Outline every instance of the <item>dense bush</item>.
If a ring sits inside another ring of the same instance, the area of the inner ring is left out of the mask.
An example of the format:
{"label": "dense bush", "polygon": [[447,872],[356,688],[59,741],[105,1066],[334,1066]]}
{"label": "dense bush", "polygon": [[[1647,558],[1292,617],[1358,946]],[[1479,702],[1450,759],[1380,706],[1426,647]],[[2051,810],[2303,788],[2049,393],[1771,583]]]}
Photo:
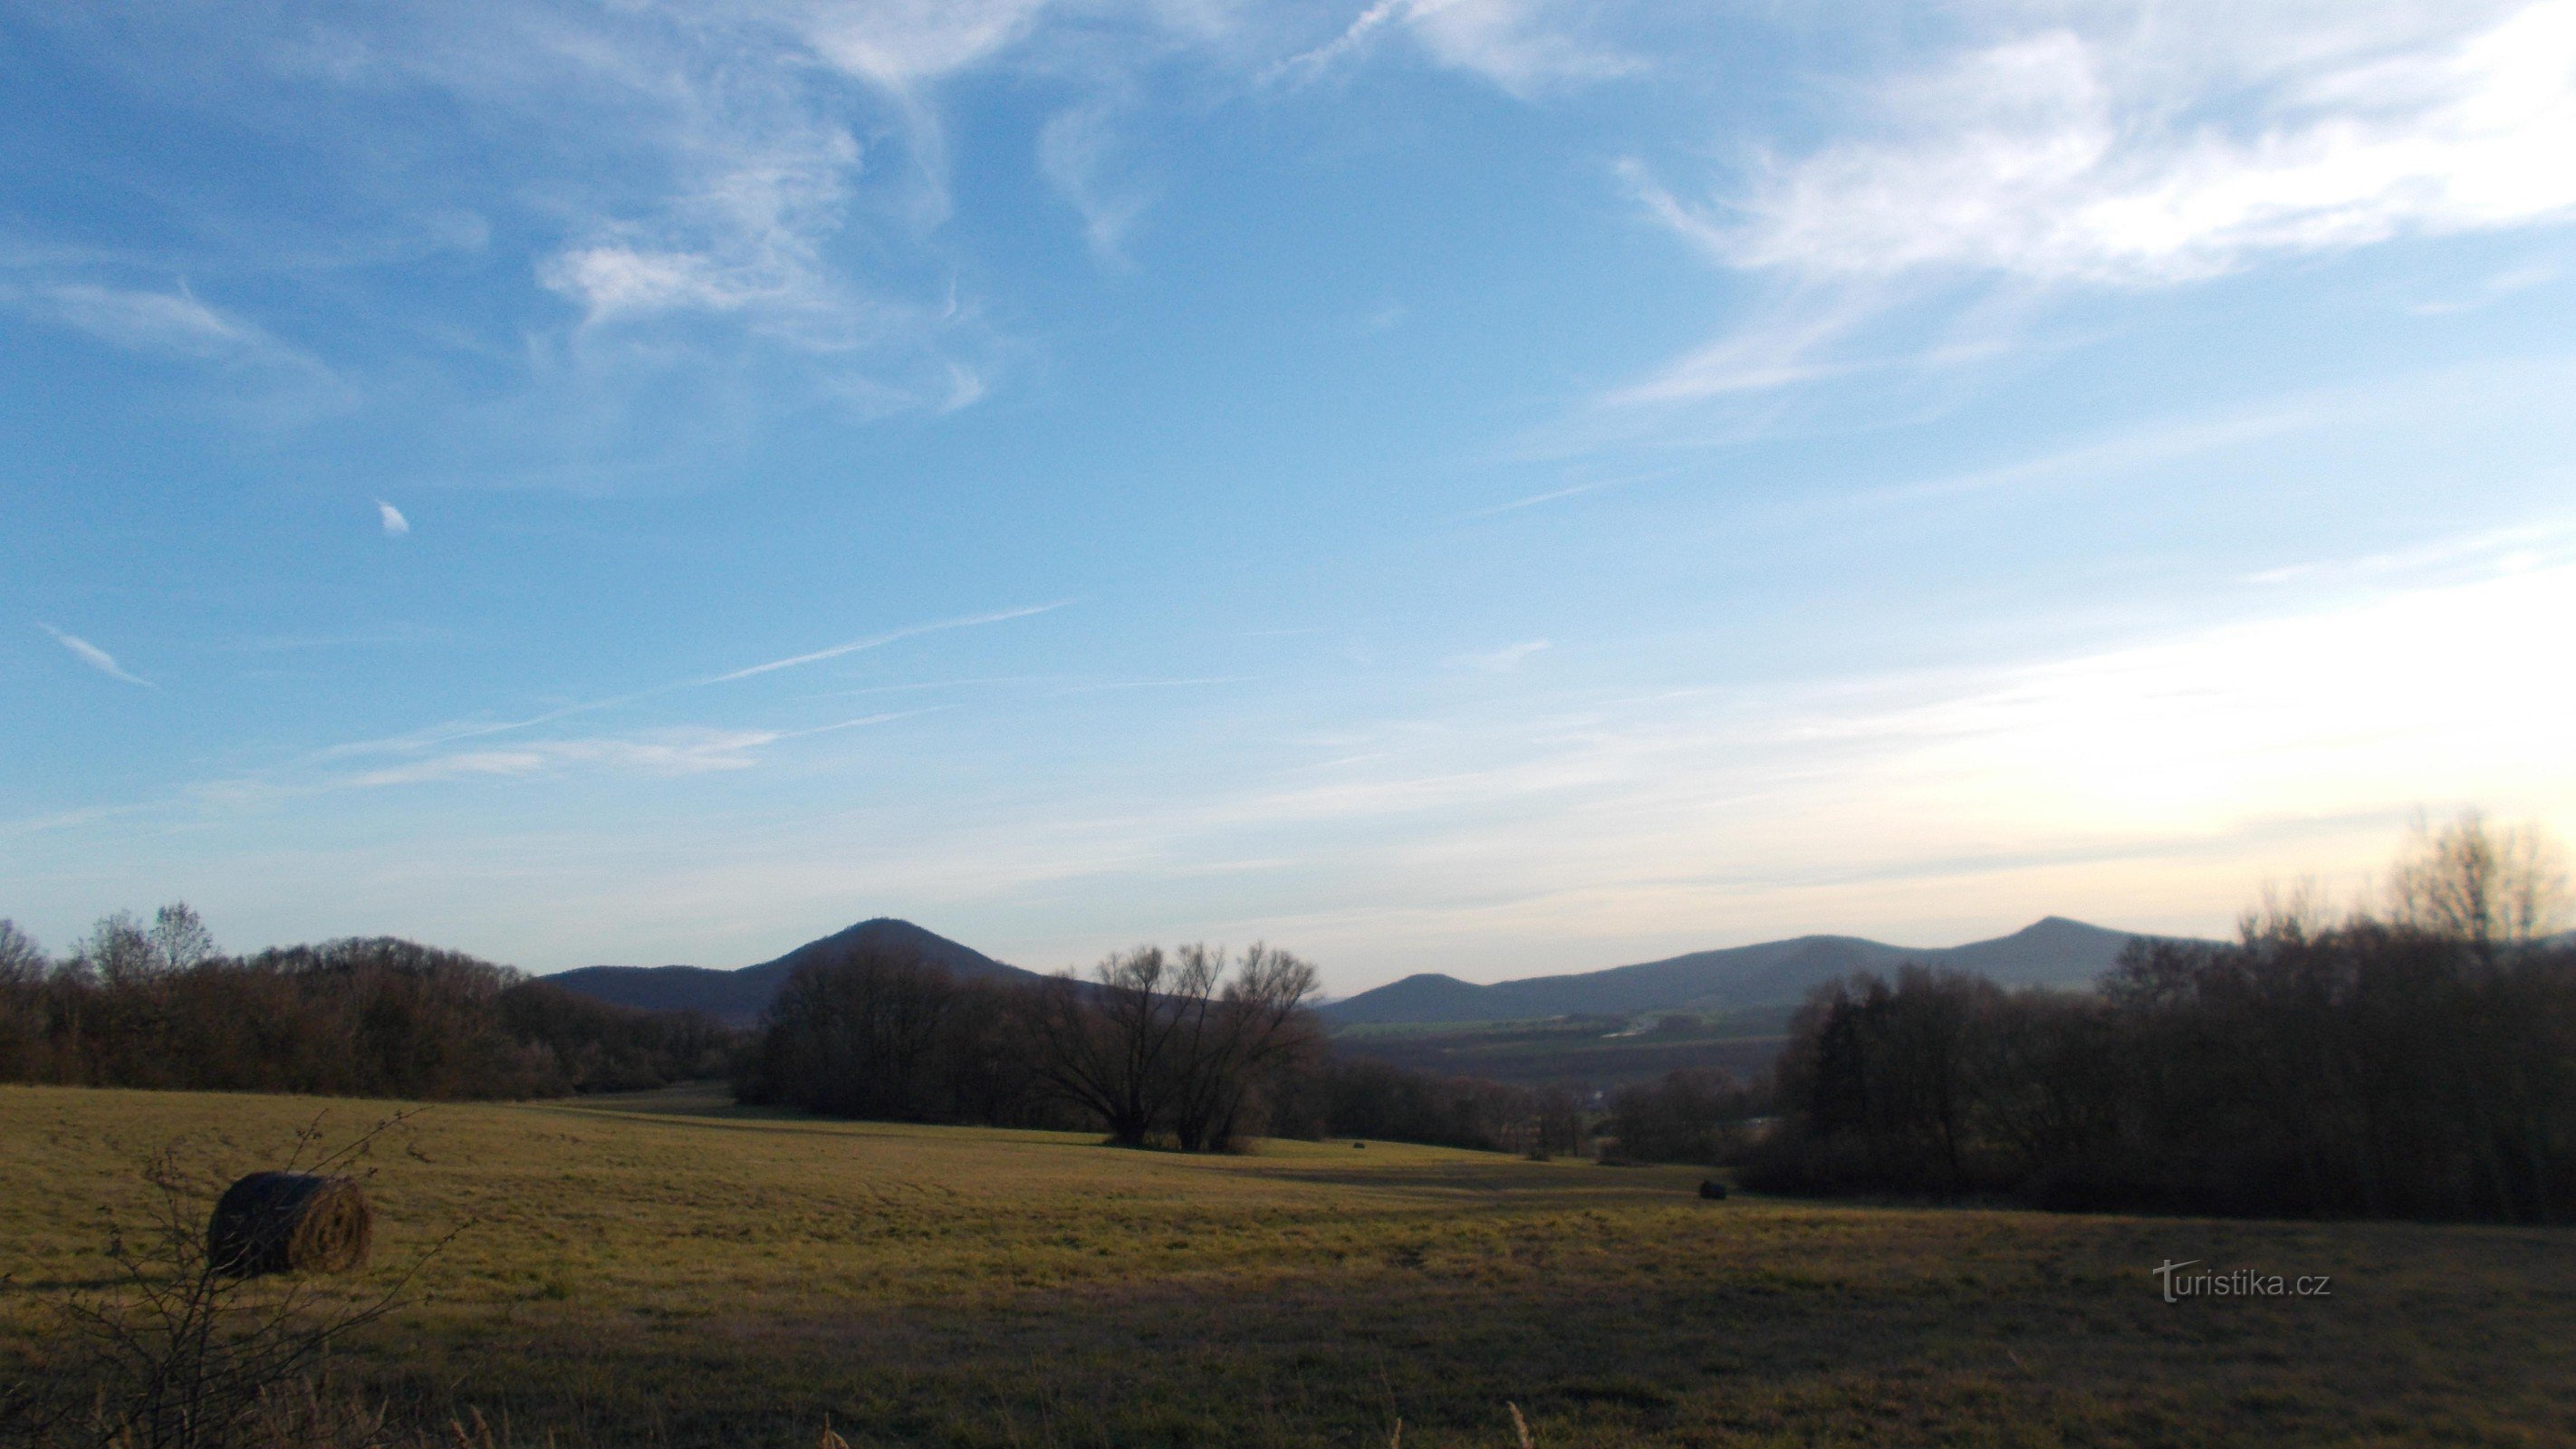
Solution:
{"label": "dense bush", "polygon": [[730,1037],[703,1016],[638,1011],[588,1000],[503,966],[393,938],[355,939],[266,951],[245,959],[216,955],[192,912],[166,907],[149,929],[122,915],[107,919],[66,961],[50,964],[16,928],[0,922],[0,1081],[173,1089],[265,1091],[435,1099],[528,1097],[656,1085],[721,1072]]}

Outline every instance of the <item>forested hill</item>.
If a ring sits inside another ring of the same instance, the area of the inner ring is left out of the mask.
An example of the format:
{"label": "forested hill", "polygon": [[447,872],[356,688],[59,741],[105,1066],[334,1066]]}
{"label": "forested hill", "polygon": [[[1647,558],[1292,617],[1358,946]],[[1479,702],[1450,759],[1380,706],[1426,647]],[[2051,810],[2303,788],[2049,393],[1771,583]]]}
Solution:
{"label": "forested hill", "polygon": [[597,1000],[654,1010],[695,1010],[735,1027],[756,1023],[788,976],[809,961],[833,964],[867,948],[898,950],[944,967],[959,976],[1035,981],[1036,974],[1001,962],[904,920],[876,917],[806,944],[772,960],[731,971],[674,964],[660,967],[596,966],[572,970],[541,978],[550,983]]}
{"label": "forested hill", "polygon": [[1574,1015],[1610,1016],[1661,1010],[1738,1010],[1795,1003],[1821,983],[1864,970],[1887,973],[1908,962],[1971,972],[2008,986],[2087,984],[2111,966],[2133,935],[2052,916],[2005,937],[1946,948],[1904,948],[1856,937],[1819,935],[1695,953],[1664,960],[1596,971],[1478,985],[1441,974],[1418,974],[1322,1007],[1322,1015],[1334,1025],[1517,1021]]}

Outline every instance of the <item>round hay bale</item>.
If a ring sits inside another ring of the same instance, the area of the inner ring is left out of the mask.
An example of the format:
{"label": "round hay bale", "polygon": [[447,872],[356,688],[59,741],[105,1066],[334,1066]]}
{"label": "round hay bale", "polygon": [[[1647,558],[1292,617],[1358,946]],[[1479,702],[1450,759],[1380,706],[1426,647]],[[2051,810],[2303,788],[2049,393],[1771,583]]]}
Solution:
{"label": "round hay bale", "polygon": [[286,1172],[260,1172],[247,1175],[230,1186],[217,1203],[208,1230],[209,1259],[219,1270],[243,1277],[294,1271],[337,1273],[351,1270],[365,1263],[372,1245],[373,1212],[358,1184],[350,1178]]}
{"label": "round hay bale", "polygon": [[1706,1200],[1725,1200],[1729,1194],[1729,1189],[1723,1181],[1712,1178],[1703,1180],[1698,1189],[1699,1197]]}

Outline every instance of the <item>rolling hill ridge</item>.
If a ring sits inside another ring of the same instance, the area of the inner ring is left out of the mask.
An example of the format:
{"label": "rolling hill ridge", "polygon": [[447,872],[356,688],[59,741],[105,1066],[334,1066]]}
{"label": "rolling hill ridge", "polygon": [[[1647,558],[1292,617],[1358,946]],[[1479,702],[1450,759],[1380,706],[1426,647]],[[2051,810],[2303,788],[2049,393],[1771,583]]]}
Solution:
{"label": "rolling hill ridge", "polygon": [[1944,948],[1905,948],[1851,936],[1817,935],[1708,951],[1604,970],[1477,985],[1437,972],[1411,976],[1324,1006],[1320,1013],[1334,1026],[1522,1021],[1561,1016],[1609,1016],[1663,1010],[1733,1010],[1793,1004],[1820,983],[1863,970],[1885,973],[1909,963],[1973,972],[2007,986],[2081,986],[2111,966],[2133,935],[2052,915],[2005,937]]}
{"label": "rolling hill ridge", "polygon": [[[1823,934],[1693,953],[1654,962],[1481,985],[1436,972],[1413,975],[1319,1008],[1332,1026],[1530,1021],[1562,1016],[1615,1016],[1666,1010],[1732,1011],[1794,1004],[1817,984],[1858,971],[1889,972],[1909,962],[1973,972],[2007,986],[2081,986],[2109,968],[2133,935],[2052,915],[2008,936],[1946,948],[1905,948],[1856,937]],[[690,966],[592,966],[547,976],[548,982],[606,1002],[654,1010],[697,1010],[739,1027],[755,1023],[790,974],[808,961],[844,959],[864,947],[908,949],[963,976],[1033,981],[1039,977],[900,919],[879,917],[807,943],[772,960],[730,971]]]}

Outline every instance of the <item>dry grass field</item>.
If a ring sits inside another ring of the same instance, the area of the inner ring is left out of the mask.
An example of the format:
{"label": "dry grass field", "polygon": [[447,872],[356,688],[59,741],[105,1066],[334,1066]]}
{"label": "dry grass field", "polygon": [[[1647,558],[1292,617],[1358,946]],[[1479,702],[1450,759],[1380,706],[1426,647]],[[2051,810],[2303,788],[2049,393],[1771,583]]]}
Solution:
{"label": "dry grass field", "polygon": [[[476,1406],[519,1441],[582,1445],[812,1445],[827,1421],[856,1445],[1385,1445],[1400,1418],[1406,1445],[1509,1445],[1516,1403],[1540,1445],[2576,1444],[2576,1235],[2539,1229],[2213,1222],[1695,1198],[1696,1174],[1392,1146],[1269,1142],[1249,1156],[1203,1159],[1115,1150],[1069,1135],[825,1122],[741,1111],[704,1088],[580,1102],[435,1107],[375,1151],[380,1276],[461,1227],[418,1282],[421,1298],[349,1341],[351,1383],[429,1414]],[[47,1305],[106,1277],[105,1225],[149,1206],[136,1163],[176,1139],[210,1172],[262,1167],[317,1112],[343,1137],[384,1116],[385,1103],[0,1086],[0,1381],[30,1376],[66,1350]],[[2333,1279],[2330,1298],[2161,1300],[2150,1269],[2180,1259]]]}

